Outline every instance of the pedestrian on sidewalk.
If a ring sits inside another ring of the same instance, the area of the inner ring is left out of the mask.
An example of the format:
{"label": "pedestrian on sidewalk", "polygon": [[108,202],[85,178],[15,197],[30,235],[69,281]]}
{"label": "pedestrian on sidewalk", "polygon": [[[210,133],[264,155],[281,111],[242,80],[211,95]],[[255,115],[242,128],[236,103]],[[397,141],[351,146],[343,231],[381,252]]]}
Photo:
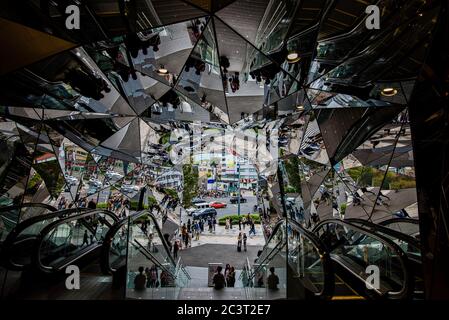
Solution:
{"label": "pedestrian on sidewalk", "polygon": [[212,233],[213,227],[212,219],[209,217],[208,219],[208,223],[209,233]]}
{"label": "pedestrian on sidewalk", "polygon": [[185,249],[187,249],[189,245],[189,235],[187,232],[184,238]]}
{"label": "pedestrian on sidewalk", "polygon": [[215,233],[217,221],[215,217],[213,219],[213,232]]}
{"label": "pedestrian on sidewalk", "polygon": [[241,252],[242,240],[242,234],[240,231],[239,234],[237,238],[238,242],[237,243],[237,251],[240,252]]}
{"label": "pedestrian on sidewalk", "polygon": [[179,247],[178,240],[176,240],[173,247],[173,253],[174,259],[177,259],[178,255]]}
{"label": "pedestrian on sidewalk", "polygon": [[243,230],[242,229],[242,220],[240,216],[238,222],[239,227],[239,231]]}
{"label": "pedestrian on sidewalk", "polygon": [[192,245],[192,234],[190,233],[188,233],[188,244],[190,248]]}
{"label": "pedestrian on sidewalk", "polygon": [[243,233],[243,242],[244,250],[246,253],[247,249],[247,237],[246,233]]}

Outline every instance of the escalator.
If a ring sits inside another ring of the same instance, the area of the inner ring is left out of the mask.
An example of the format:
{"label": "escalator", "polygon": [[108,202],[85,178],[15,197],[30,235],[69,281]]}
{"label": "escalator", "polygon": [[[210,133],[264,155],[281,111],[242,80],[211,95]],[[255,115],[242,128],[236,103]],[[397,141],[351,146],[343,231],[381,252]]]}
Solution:
{"label": "escalator", "polygon": [[[357,294],[368,299],[411,299],[414,291],[414,275],[413,266],[404,250],[389,237],[384,234],[378,233],[356,224],[336,219],[329,219],[318,224],[313,230],[328,251],[333,262],[334,271],[336,276],[351,287]],[[379,281],[378,285],[372,282],[369,277],[373,266],[378,268],[379,274]]]}
{"label": "escalator", "polygon": [[419,222],[417,219],[405,218],[391,218],[393,219],[384,220],[378,224],[386,227],[408,235],[413,237],[419,240],[420,238]]}
{"label": "escalator", "polygon": [[56,211],[57,209],[52,206],[46,204],[38,203],[25,203],[21,205],[14,205],[10,206],[0,207],[0,245],[4,242],[10,232],[20,223],[35,216],[39,216],[47,214],[47,213]]}
{"label": "escalator", "polygon": [[70,215],[52,222],[47,225],[37,234],[32,253],[31,260],[34,267],[38,270],[45,273],[58,273],[70,264],[80,264],[94,260],[100,255],[103,242],[107,233],[119,220],[114,213],[106,210],[92,209],[85,212]]}
{"label": "escalator", "polygon": [[[104,274],[113,274],[125,269],[126,275],[127,298],[152,299],[158,299],[162,297],[157,295],[163,292],[164,298],[177,299],[181,288],[185,287],[189,284],[190,277],[180,260],[175,261],[171,254],[171,250],[162,233],[159,225],[156,219],[151,212],[145,210],[130,215],[116,224],[107,232],[105,236],[101,254],[101,268]],[[153,272],[155,276],[153,286],[149,287],[144,291],[137,291],[134,287],[134,279],[137,274],[140,267],[146,268],[149,273]]]}
{"label": "escalator", "polygon": [[2,244],[2,251],[1,264],[8,269],[18,271],[22,270],[27,266],[31,264],[32,251],[40,233],[45,227],[64,218],[84,212],[88,211],[87,209],[79,208],[75,208],[58,211],[52,210],[46,211],[34,216],[30,216],[25,220],[21,219],[21,222],[14,226],[7,235]]}
{"label": "escalator", "polygon": [[[290,221],[281,220],[275,226],[272,233],[260,255],[258,257],[252,268],[249,264],[245,267],[241,277],[249,299],[254,299],[256,293],[260,299],[259,289],[264,288],[266,292],[265,298],[269,299],[278,298],[287,298],[304,299],[311,298],[328,299],[332,297],[334,286],[334,276],[330,258],[317,236],[311,232],[305,229],[295,221]],[[278,290],[286,289],[282,295],[272,295],[276,291],[270,289],[268,283],[268,275],[273,267],[279,279]]]}
{"label": "escalator", "polygon": [[[414,222],[392,222],[391,220],[385,220],[390,222],[385,225],[372,223],[372,222],[360,219],[347,219],[346,221],[366,229],[373,233],[379,234],[388,238],[399,246],[406,254],[413,269],[413,273],[415,277],[414,281],[415,289],[413,299],[420,299],[424,298],[424,292],[423,269],[421,255],[421,246],[419,240],[411,235],[396,230],[398,229],[386,227],[389,226],[400,227],[400,230],[409,231],[414,235],[416,235],[416,229],[419,225],[414,223],[415,220],[407,219]],[[404,220],[403,218],[398,220]]]}

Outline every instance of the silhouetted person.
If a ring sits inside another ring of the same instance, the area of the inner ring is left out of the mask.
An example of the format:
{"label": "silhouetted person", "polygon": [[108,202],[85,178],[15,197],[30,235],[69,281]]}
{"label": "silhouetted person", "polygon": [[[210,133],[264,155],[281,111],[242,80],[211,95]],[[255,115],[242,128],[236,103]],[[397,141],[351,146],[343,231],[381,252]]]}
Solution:
{"label": "silhouetted person", "polygon": [[84,244],[89,245],[88,241],[88,237],[87,230],[85,230],[84,233],[83,237],[83,241],[82,246],[84,246]]}
{"label": "silhouetted person", "polygon": [[144,266],[143,268],[142,266],[138,268],[139,274],[137,275],[136,276],[134,280],[134,286],[135,290],[144,290],[146,286],[146,280],[147,282],[146,275],[142,272],[144,272]]}
{"label": "silhouetted person", "polygon": [[268,288],[272,290],[276,290],[278,289],[277,285],[279,284],[279,278],[275,273],[275,269],[276,268],[272,267],[269,269],[271,273],[268,277],[267,280]]}
{"label": "silhouetted person", "polygon": [[216,289],[220,289],[224,288],[225,284],[225,278],[223,274],[221,272],[223,267],[219,266],[217,268],[217,273],[214,275],[213,280],[214,288]]}

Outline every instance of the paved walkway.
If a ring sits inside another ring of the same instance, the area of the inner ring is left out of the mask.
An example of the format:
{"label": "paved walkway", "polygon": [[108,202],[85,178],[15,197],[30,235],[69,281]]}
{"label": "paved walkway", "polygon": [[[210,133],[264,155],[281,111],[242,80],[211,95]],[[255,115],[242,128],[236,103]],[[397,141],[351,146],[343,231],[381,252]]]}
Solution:
{"label": "paved walkway", "polygon": [[261,225],[256,225],[256,236],[252,235],[248,236],[249,229],[247,228],[244,230],[239,231],[238,226],[234,227],[231,229],[226,230],[224,226],[218,226],[217,224],[215,232],[210,233],[207,229],[201,234],[199,240],[195,240],[193,236],[191,246],[194,247],[206,244],[220,244],[237,245],[237,239],[239,232],[246,233],[248,237],[247,241],[247,245],[254,245],[261,246],[265,245],[265,239],[262,233]]}
{"label": "paved walkway", "polygon": [[257,252],[263,248],[262,246],[247,246],[247,252],[238,252],[236,249],[236,245],[224,244],[206,244],[199,246],[190,248],[179,251],[179,256],[182,256],[183,265],[197,267],[207,267],[209,263],[223,263],[224,267],[228,263],[238,269],[242,268],[246,262],[247,256],[251,263],[253,263],[257,256]]}

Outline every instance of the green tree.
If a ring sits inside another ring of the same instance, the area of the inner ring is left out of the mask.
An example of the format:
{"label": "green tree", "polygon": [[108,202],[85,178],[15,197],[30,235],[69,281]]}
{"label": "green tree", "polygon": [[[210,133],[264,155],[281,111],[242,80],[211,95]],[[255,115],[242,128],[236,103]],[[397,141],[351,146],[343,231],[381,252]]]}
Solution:
{"label": "green tree", "polygon": [[183,192],[183,199],[182,204],[184,208],[188,208],[188,207],[192,206],[191,200],[198,195],[198,184],[199,180],[198,169],[197,167],[190,164],[184,164],[183,167],[183,177],[184,181]]}
{"label": "green tree", "polygon": [[285,170],[286,170],[288,177],[289,182],[290,190],[294,192],[300,192],[301,188],[301,178],[299,174],[299,160],[297,157],[293,157],[284,161]]}

